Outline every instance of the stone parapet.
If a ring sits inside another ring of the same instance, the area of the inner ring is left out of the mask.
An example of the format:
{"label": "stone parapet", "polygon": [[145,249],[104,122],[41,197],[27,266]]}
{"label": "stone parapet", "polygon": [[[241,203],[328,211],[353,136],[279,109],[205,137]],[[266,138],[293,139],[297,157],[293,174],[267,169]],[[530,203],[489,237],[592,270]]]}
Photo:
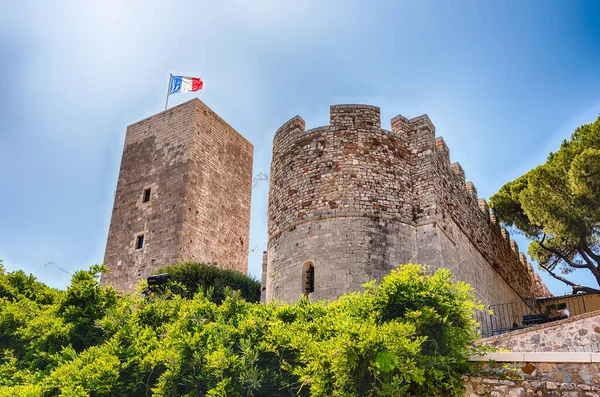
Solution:
{"label": "stone parapet", "polygon": [[[520,298],[552,296],[548,290],[535,275],[530,273],[523,263],[524,254],[520,252],[516,243],[511,239],[507,230],[498,226],[496,219],[490,212],[485,200],[478,198],[476,186],[471,181],[465,183],[465,173],[459,163],[449,163],[449,152],[442,140],[430,136],[432,144],[437,142],[436,150],[414,159],[419,170],[412,171],[419,174],[420,185],[415,184],[413,194],[416,211],[423,211],[422,207],[435,209],[435,216],[430,215],[451,240],[455,240],[455,233],[464,234],[492,267],[496,270]],[[420,198],[424,193],[425,199]]]}
{"label": "stone parapet", "polygon": [[338,105],[331,107],[332,125],[306,130],[302,119],[298,115],[285,123],[275,135],[270,177],[268,230],[269,237],[294,224],[328,215],[353,213],[368,215],[381,214],[398,218],[411,223],[412,216],[409,203],[411,188],[409,173],[409,153],[397,136],[380,128],[379,109],[371,106],[357,105]]}

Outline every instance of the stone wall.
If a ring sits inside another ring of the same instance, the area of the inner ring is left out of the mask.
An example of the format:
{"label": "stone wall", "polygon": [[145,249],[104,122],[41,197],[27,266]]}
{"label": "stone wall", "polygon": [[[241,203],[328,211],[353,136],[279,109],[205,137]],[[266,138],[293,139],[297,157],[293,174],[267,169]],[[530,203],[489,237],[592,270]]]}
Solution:
{"label": "stone wall", "polygon": [[537,396],[556,397],[560,396],[577,397],[600,397],[600,363],[523,363],[493,363],[483,364],[477,373],[464,377],[466,389],[464,395],[468,397],[488,396],[493,397],[514,397]]}
{"label": "stone wall", "polygon": [[[499,273],[491,266],[484,256],[471,242],[464,233],[455,233],[450,237],[445,230],[436,223],[431,223],[417,228],[418,241],[417,246],[419,250],[416,261],[423,263],[435,264],[434,268],[441,267],[450,269],[453,273],[455,278],[469,283],[476,291],[477,298],[486,303],[520,302],[520,296],[511,285],[506,282]],[[457,225],[450,219],[446,224],[456,230],[458,229]],[[431,241],[435,241],[437,246],[432,248],[427,245],[427,238]],[[427,236],[433,233],[433,238]]]}
{"label": "stone wall", "polygon": [[305,123],[298,115],[286,123],[275,133],[269,199],[266,298],[293,301],[301,295],[302,264],[308,260],[315,265],[315,299],[332,299],[347,291],[358,290],[364,281],[382,276],[400,263],[419,262],[453,269],[457,278],[471,283],[477,290],[477,296],[487,304],[501,303],[550,294],[506,232],[497,225],[484,200],[478,199],[474,185],[464,180],[464,172],[458,163],[450,164],[449,152],[442,138],[435,138],[435,128],[426,115],[409,120],[400,115],[392,119],[391,132],[381,128],[379,108],[365,105],[336,105],[331,107],[330,125],[305,131]]}
{"label": "stone wall", "polygon": [[388,273],[394,264],[408,261],[414,253],[413,245],[403,243],[414,238],[410,200],[411,183],[409,175],[410,156],[400,138],[380,128],[379,109],[374,106],[331,106],[331,125],[305,131],[305,122],[299,117],[293,118],[277,131],[274,140],[269,199],[269,239],[267,259],[268,269],[266,299],[296,300],[302,293],[302,265],[311,260],[315,269],[315,299],[328,299],[350,290],[358,290],[365,282]]}
{"label": "stone wall", "polygon": [[267,251],[263,251],[262,259],[261,284],[261,302],[263,303],[267,303],[266,294],[267,266]]}
{"label": "stone wall", "polygon": [[508,352],[499,351],[482,356],[472,356],[471,360],[480,362],[475,365],[472,374],[465,376],[466,396],[574,396],[600,396],[600,310],[570,318],[480,340],[479,344],[487,345],[500,350],[512,350]]}
{"label": "stone wall", "polygon": [[253,145],[202,102],[196,98],[196,110],[192,121],[195,133],[188,165],[188,176],[183,223],[183,233],[180,242],[180,258],[198,261],[216,261],[220,267],[232,269],[248,274],[248,262],[251,195],[252,187]]}
{"label": "stone wall", "polygon": [[411,198],[411,184],[409,174],[409,152],[396,136],[380,128],[379,109],[371,106],[341,106],[331,107],[331,125],[306,131],[304,121],[299,117],[293,118],[278,130],[274,138],[270,180],[268,233],[271,238],[297,224],[323,216],[336,215],[350,216],[385,215],[407,223],[412,219],[411,206],[406,204]]}
{"label": "stone wall", "polygon": [[[162,265],[176,262],[180,259],[202,261],[217,261],[222,266],[247,273],[253,146],[197,98],[128,126],[104,261],[110,271],[102,275],[102,285],[112,285],[121,290],[131,290],[138,280],[146,277]],[[135,242],[138,235],[144,235],[144,248],[136,249]],[[150,202],[143,202],[143,191],[151,188]]]}
{"label": "stone wall", "polygon": [[310,295],[312,299],[331,299],[347,292],[360,290],[363,284],[373,279],[380,279],[394,267],[390,264],[405,263],[414,255],[411,245],[404,244],[406,240],[414,238],[414,228],[400,222],[372,217],[349,216],[325,218],[304,222],[271,239],[269,244],[266,300],[277,299],[291,301],[298,299],[302,293],[302,267],[305,262],[310,262],[314,265],[315,285],[315,292]]}
{"label": "stone wall", "polygon": [[600,310],[566,319],[492,337],[481,339],[478,343],[501,349],[506,349],[516,352],[550,352],[554,351],[567,352],[600,352]]}
{"label": "stone wall", "polygon": [[[492,267],[506,282],[514,292],[509,293],[512,298],[516,295],[523,297],[536,296],[549,296],[550,294],[518,248],[507,232],[498,226],[484,199],[478,199],[477,190],[472,182],[465,182],[465,174],[460,164],[450,162],[450,152],[442,137],[435,137],[435,128],[426,115],[409,120],[401,116],[396,116],[392,121],[392,132],[408,137],[408,146],[413,156],[413,165],[411,169],[411,176],[413,180],[413,204],[414,222],[418,225],[434,223],[451,244],[445,246],[459,256],[443,250],[437,263],[446,262],[445,267],[458,265],[459,261],[466,261],[470,259],[470,249],[476,249]],[[465,239],[469,240],[468,248],[458,242]],[[488,302],[511,302],[507,300],[500,301],[492,300]]]}

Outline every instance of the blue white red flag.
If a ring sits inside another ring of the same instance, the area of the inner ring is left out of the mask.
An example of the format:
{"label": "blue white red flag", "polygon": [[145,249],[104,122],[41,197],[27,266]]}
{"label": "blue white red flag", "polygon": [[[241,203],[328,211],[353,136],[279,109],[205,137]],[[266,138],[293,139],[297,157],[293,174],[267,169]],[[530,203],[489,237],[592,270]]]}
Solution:
{"label": "blue white red flag", "polygon": [[192,92],[199,91],[203,86],[203,82],[200,78],[183,76],[172,76],[169,89],[169,95],[171,94],[183,92]]}

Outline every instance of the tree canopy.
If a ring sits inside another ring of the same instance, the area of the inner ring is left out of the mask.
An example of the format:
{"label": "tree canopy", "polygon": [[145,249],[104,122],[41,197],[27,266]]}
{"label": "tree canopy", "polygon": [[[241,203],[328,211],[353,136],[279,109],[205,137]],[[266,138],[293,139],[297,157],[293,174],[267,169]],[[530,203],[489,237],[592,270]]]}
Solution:
{"label": "tree canopy", "polygon": [[[504,185],[490,200],[490,204],[499,220],[507,226],[513,226],[522,231],[531,242],[528,251],[532,258],[553,277],[571,286],[574,292],[582,291],[597,292],[600,281],[600,116],[595,122],[581,126],[575,130],[570,139],[563,141],[558,151],[549,154],[547,161],[511,182]],[[577,269],[589,270],[595,281],[592,286],[580,285],[569,279],[568,275]]]}
{"label": "tree canopy", "polygon": [[452,281],[449,270],[438,270],[431,276],[419,265],[404,265],[390,274],[377,286],[372,282],[363,293],[346,294],[336,301],[311,303],[305,297],[295,304],[272,303],[264,304],[247,302],[235,290],[229,290],[220,304],[212,302],[202,290],[188,299],[167,290],[160,294],[122,294],[98,284],[99,266],[75,273],[66,291],[55,290],[20,272],[8,273],[0,266],[0,397],[170,396],[421,396],[462,396],[462,375],[467,365],[468,346],[475,341],[473,310],[476,306],[467,284]]}

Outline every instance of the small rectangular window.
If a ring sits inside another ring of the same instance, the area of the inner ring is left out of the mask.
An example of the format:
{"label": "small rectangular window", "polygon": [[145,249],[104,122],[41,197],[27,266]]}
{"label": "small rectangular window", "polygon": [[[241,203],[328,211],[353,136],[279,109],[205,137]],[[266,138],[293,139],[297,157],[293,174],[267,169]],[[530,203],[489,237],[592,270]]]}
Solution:
{"label": "small rectangular window", "polygon": [[144,235],[138,235],[136,239],[136,249],[140,249],[143,248],[144,242]]}
{"label": "small rectangular window", "polygon": [[149,201],[150,201],[151,193],[151,188],[148,188],[144,190],[143,195],[143,202],[145,203]]}
{"label": "small rectangular window", "polygon": [[314,265],[310,262],[306,262],[303,266],[303,292],[305,296],[313,292],[315,288],[314,282],[315,276],[314,269]]}

